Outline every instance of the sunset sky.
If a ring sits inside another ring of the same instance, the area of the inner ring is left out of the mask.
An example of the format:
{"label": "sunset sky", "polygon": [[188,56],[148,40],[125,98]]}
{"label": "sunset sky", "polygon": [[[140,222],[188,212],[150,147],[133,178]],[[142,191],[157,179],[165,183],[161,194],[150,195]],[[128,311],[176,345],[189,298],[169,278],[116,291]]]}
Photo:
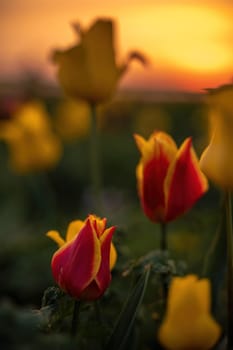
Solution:
{"label": "sunset sky", "polygon": [[74,43],[75,39],[74,32],[70,24],[79,21],[85,29],[98,17],[110,17],[116,20],[117,28],[116,45],[118,60],[123,60],[129,51],[135,49],[139,50],[148,57],[150,64],[146,69],[138,63],[134,62],[121,83],[124,86],[152,89],[172,89],[198,91],[206,87],[212,87],[231,81],[233,74],[233,0],[198,0],[194,1],[162,0],[40,0],[0,0],[0,36],[1,44],[0,67],[0,79],[17,74],[28,67],[32,69],[37,69],[51,79],[55,80],[55,68],[49,60],[50,53],[55,48],[65,48]]}

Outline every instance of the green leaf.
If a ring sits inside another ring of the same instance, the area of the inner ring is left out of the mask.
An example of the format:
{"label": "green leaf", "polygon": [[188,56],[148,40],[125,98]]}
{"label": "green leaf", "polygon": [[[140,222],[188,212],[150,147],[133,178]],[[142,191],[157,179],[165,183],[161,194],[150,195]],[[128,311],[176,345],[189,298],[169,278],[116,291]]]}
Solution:
{"label": "green leaf", "polygon": [[148,282],[150,271],[150,267],[147,268],[144,273],[139,279],[131,292],[123,308],[115,325],[112,333],[106,345],[105,350],[121,350],[125,344],[129,336],[137,314],[139,308],[142,302],[146,289]]}

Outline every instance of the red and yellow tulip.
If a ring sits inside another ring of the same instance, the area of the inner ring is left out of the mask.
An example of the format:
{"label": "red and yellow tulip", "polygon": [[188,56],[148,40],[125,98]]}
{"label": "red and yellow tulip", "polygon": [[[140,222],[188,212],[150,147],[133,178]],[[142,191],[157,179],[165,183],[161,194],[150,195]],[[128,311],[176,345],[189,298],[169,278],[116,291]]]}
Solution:
{"label": "red and yellow tulip", "polygon": [[53,239],[58,244],[60,248],[54,253],[51,264],[53,276],[58,285],[62,289],[73,297],[80,300],[94,300],[100,298],[108,287],[111,280],[111,270],[114,266],[116,261],[117,255],[115,248],[111,240],[116,227],[106,228],[106,219],[100,219],[93,215],[89,215],[85,221],[78,220],[71,222],[68,228],[65,241],[57,231],[48,231],[47,236]]}
{"label": "red and yellow tulip", "polygon": [[221,332],[221,328],[210,314],[211,296],[210,283],[208,279],[199,279],[194,275],[189,275],[185,277],[177,277],[173,278],[169,290],[166,314],[158,332],[158,338],[160,342],[166,349],[173,350],[178,350],[195,349],[206,350],[212,348],[220,337]]}
{"label": "red and yellow tulip", "polygon": [[150,220],[157,222],[167,222],[173,220],[191,208],[195,203],[208,189],[208,183],[205,175],[201,172],[195,152],[192,146],[192,139],[188,137],[178,149],[173,139],[166,132],[156,131],[146,141],[141,135],[135,135],[135,140],[141,154],[141,158],[137,167],[136,172],[139,196],[143,210]]}

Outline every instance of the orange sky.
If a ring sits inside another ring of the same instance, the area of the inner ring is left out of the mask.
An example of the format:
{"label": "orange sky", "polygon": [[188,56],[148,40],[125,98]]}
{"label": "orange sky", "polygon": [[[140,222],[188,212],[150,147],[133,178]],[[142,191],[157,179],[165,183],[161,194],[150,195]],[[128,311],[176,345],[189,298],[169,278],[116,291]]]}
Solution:
{"label": "orange sky", "polygon": [[28,66],[32,69],[38,68],[54,79],[55,75],[55,70],[48,58],[51,51],[55,48],[63,48],[73,43],[75,38],[70,23],[79,22],[87,27],[97,17],[113,17],[117,22],[117,50],[119,60],[124,58],[130,50],[137,49],[143,52],[150,60],[150,66],[145,69],[137,63],[133,64],[121,83],[122,86],[136,86],[140,88],[173,89],[181,89],[198,91],[203,88],[219,85],[230,81],[233,74],[233,0],[199,0],[193,1],[161,0],[51,0],[0,0],[0,21],[1,25],[0,38],[1,42],[0,69],[0,78],[20,71]]}

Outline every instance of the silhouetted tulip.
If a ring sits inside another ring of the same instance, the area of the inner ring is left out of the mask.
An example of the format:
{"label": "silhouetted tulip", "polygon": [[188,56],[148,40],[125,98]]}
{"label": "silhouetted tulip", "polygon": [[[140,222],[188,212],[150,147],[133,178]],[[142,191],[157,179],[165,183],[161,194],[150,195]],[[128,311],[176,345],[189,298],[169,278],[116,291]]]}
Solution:
{"label": "silhouetted tulip", "polygon": [[97,19],[88,30],[83,31],[78,24],[73,26],[79,36],[79,40],[77,44],[63,51],[57,49],[53,55],[53,60],[58,66],[58,79],[66,94],[72,97],[86,100],[90,103],[94,104],[101,103],[109,99],[115,90],[118,83],[123,74],[126,70],[130,59],[135,58],[140,60],[145,64],[145,58],[137,52],[132,52],[124,63],[118,65],[116,61],[115,50],[115,24],[112,20],[106,19]]}

